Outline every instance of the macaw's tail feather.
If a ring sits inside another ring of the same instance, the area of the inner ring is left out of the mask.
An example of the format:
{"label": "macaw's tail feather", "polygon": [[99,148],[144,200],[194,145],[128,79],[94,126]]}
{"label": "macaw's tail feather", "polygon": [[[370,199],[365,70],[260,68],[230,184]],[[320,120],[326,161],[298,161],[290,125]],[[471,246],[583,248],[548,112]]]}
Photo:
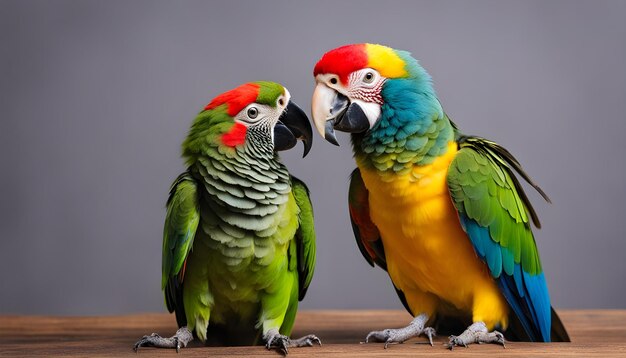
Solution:
{"label": "macaw's tail feather", "polygon": [[[533,339],[529,336],[521,322],[516,315],[513,314],[509,316],[510,320],[508,329],[503,332],[507,340],[514,341],[533,341]],[[571,342],[570,338],[564,326],[553,307],[551,310],[551,321],[550,342]]]}
{"label": "macaw's tail feather", "polygon": [[551,310],[551,319],[552,323],[551,332],[551,342],[571,342],[570,338],[564,326],[559,317],[553,307]]}
{"label": "macaw's tail feather", "polygon": [[507,329],[503,333],[506,340],[511,341],[519,341],[530,342],[534,339],[528,334],[521,321],[516,314],[509,314],[509,324]]}

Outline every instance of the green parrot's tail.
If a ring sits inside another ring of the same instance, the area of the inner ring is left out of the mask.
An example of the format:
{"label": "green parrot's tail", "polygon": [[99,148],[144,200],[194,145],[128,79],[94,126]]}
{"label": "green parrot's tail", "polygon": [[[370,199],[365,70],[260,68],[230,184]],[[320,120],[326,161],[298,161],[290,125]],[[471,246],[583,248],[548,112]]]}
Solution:
{"label": "green parrot's tail", "polygon": [[164,290],[166,299],[166,304],[167,308],[170,313],[175,312],[176,319],[178,327],[182,327],[187,326],[187,321],[183,303],[183,293],[182,286],[179,280],[178,276],[173,276],[168,282]]}

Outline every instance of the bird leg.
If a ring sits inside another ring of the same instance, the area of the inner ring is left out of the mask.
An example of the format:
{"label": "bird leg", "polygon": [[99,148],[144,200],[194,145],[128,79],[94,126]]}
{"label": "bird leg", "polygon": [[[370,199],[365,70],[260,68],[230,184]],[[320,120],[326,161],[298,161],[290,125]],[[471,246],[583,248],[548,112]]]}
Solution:
{"label": "bird leg", "polygon": [[433,336],[436,336],[435,328],[429,327],[424,327],[429,318],[427,314],[422,313],[413,319],[409,325],[403,328],[395,329],[387,329],[380,331],[373,331],[368,334],[364,343],[369,343],[370,339],[372,339],[377,342],[385,342],[385,350],[389,344],[402,343],[408,339],[422,335],[422,334],[428,337],[430,345],[433,346]]}
{"label": "bird leg", "polygon": [[277,329],[274,328],[265,333],[263,338],[266,342],[266,347],[268,350],[272,348],[276,348],[285,355],[289,354],[288,353],[288,348],[295,347],[310,347],[315,344],[322,345],[321,340],[316,336],[311,334],[297,339],[291,339],[288,337],[279,333]]}
{"label": "bird leg", "polygon": [[178,353],[181,347],[183,348],[187,346],[187,344],[193,340],[193,336],[189,329],[185,326],[178,329],[175,335],[171,337],[167,338],[162,337],[156,333],[153,333],[150,335],[143,336],[140,340],[136,342],[133,348],[136,353],[140,347],[172,348],[175,348]]}
{"label": "bird leg", "polygon": [[476,322],[471,325],[459,336],[450,336],[447,346],[451,351],[456,346],[468,347],[469,344],[476,343],[480,344],[485,343],[501,344],[505,348],[506,348],[503,334],[497,331],[489,332],[484,322]]}

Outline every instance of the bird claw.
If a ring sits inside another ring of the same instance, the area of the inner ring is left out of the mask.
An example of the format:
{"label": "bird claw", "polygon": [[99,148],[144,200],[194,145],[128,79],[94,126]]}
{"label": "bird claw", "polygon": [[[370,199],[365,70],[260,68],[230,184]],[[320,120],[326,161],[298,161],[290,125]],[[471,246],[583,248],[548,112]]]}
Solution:
{"label": "bird claw", "polygon": [[305,346],[312,347],[315,343],[322,347],[322,343],[321,340],[315,335],[311,334],[306,336],[305,336],[295,340],[291,340],[290,345],[291,346],[297,347],[301,347]]}
{"label": "bird claw", "polygon": [[391,329],[384,329],[386,330],[378,331],[371,331],[366,337],[365,343],[370,343],[370,338],[374,338],[376,342],[383,342],[387,341],[390,335]]}
{"label": "bird claw", "polygon": [[426,327],[423,331],[422,334],[425,334],[427,337],[432,348],[434,346],[433,339],[433,337],[436,337],[436,331],[434,328],[430,327]]}
{"label": "bird claw", "polygon": [[278,335],[271,337],[266,346],[266,348],[269,350],[273,348],[276,348],[285,355],[289,354],[288,353],[289,342],[289,338],[283,335]]}
{"label": "bird claw", "polygon": [[277,330],[274,329],[269,331],[265,334],[266,348],[269,350],[273,348],[277,348],[280,352],[287,356],[288,352],[288,347],[311,347],[315,344],[322,345],[321,340],[315,335],[309,335],[302,337],[298,339],[291,339],[285,335],[281,335]]}
{"label": "bird claw", "polygon": [[457,336],[452,335],[450,336],[449,337],[449,341],[447,345],[445,346],[450,350],[454,350],[452,349],[456,346],[462,346],[466,348],[468,348],[468,345],[462,339]]}
{"label": "bird claw", "polygon": [[278,334],[274,335],[273,335],[267,340],[266,347],[269,350],[273,348],[277,348],[277,350],[285,355],[288,355],[288,348],[290,345],[290,341],[289,337],[283,335]]}
{"label": "bird claw", "polygon": [[193,336],[191,332],[185,327],[183,327],[178,330],[174,336],[167,338],[161,337],[158,333],[153,333],[150,335],[145,335],[133,345],[133,349],[136,353],[140,347],[170,348],[175,348],[177,352],[180,352],[180,349],[186,347],[189,342],[193,340]]}
{"label": "bird claw", "polygon": [[483,322],[476,322],[466,329],[461,335],[457,336],[453,335],[449,337],[449,341],[446,347],[451,350],[456,346],[460,346],[468,348],[471,343],[481,344],[486,343],[501,344],[505,348],[506,348],[504,336],[502,333],[497,331],[489,332]]}
{"label": "bird claw", "polygon": [[386,329],[379,331],[372,331],[366,336],[365,343],[369,343],[370,340],[378,342],[384,342],[384,348],[387,349],[389,345],[402,343],[408,339],[422,335],[425,335],[428,339],[432,347],[433,345],[433,336],[436,336],[436,332],[434,328],[430,327],[424,327],[426,322],[428,321],[428,316],[425,314],[419,314],[407,327],[396,329]]}

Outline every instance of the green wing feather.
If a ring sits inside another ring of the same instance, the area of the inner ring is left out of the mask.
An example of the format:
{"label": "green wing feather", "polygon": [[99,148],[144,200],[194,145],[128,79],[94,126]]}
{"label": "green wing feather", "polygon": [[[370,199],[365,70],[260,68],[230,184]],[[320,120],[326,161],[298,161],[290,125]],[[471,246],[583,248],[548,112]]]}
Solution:
{"label": "green wing feather", "polygon": [[526,175],[519,163],[507,150],[495,143],[479,137],[458,136],[459,151],[450,165],[447,178],[449,190],[461,222],[478,255],[487,265],[489,270],[522,326],[523,330],[513,333],[519,337],[526,337],[533,341],[568,340],[567,335],[558,318],[551,309],[549,296],[530,222],[539,227],[540,223],[538,217],[513,171],[515,171],[531,185],[548,201],[547,195]]}
{"label": "green wing feather", "polygon": [[[541,265],[529,222],[529,217],[536,217],[530,203],[518,186],[510,169],[498,155],[487,147],[470,142],[461,142],[460,149],[451,165],[448,174],[448,184],[453,201],[459,213],[476,222],[481,226],[488,229],[490,238],[502,248],[507,249],[507,254],[502,255],[501,259],[493,258],[502,262],[499,268],[495,261],[490,261],[491,257],[486,258],[495,277],[499,276],[503,268],[508,275],[513,275],[513,263],[521,263],[524,271],[533,274],[541,273]],[[480,244],[478,249],[484,248]]]}
{"label": "green wing feather", "polygon": [[313,210],[307,186],[300,180],[292,176],[292,193],[300,210],[299,217],[299,226],[296,233],[297,263],[299,286],[298,300],[303,299],[313,277],[316,259],[316,236],[314,226],[314,219]]}
{"label": "green wing feather", "polygon": [[179,310],[183,310],[182,303],[182,282],[184,278],[184,272],[185,264],[188,254],[192,247],[200,217],[197,188],[196,182],[190,174],[186,172],[180,175],[171,186],[169,197],[166,205],[167,211],[164,227],[163,238],[162,267],[162,288],[165,292],[165,299],[167,307],[170,312],[177,311],[177,319],[183,318],[184,314],[179,314]]}

